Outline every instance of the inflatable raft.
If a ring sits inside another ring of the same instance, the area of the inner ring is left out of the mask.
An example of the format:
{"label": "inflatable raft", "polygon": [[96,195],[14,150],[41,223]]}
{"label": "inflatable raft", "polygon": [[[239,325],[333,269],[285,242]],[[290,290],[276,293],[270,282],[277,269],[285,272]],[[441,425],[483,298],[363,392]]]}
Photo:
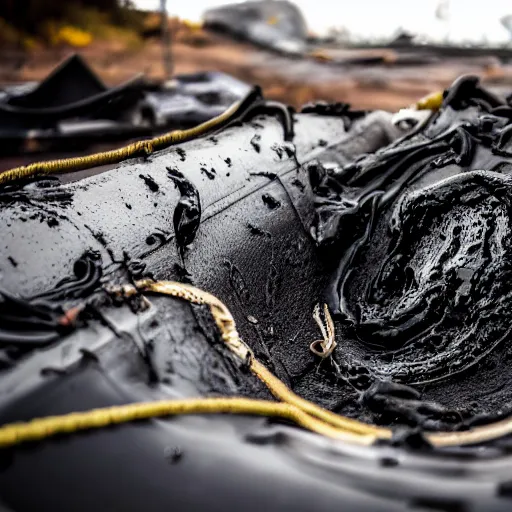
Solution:
{"label": "inflatable raft", "polygon": [[512,106],[481,87],[476,79],[465,77],[450,88],[428,118],[404,132],[387,112],[355,112],[346,105],[311,104],[298,114],[281,105],[264,101],[256,90],[224,114],[193,129],[179,131],[102,154],[19,167],[0,175],[0,276],[0,501],[9,511],[267,510],[509,510],[512,491],[510,445],[510,283],[509,233]]}

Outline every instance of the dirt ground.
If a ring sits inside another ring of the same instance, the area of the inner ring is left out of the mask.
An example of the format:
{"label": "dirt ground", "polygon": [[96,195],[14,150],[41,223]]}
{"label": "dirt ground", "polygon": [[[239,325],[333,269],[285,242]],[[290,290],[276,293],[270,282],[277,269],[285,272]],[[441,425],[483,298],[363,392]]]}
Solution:
{"label": "dirt ground", "polygon": [[[476,74],[482,77],[485,83],[500,91],[512,92],[512,61],[507,66],[492,56],[465,58],[434,58],[427,62],[418,63],[416,59],[397,58],[391,50],[341,50],[343,64],[334,64],[323,59],[294,59],[277,55],[244,43],[235,42],[226,37],[201,31],[181,33],[173,42],[174,71],[178,74],[210,70],[217,70],[229,73],[242,80],[262,86],[268,98],[283,101],[298,107],[311,100],[345,101],[357,108],[396,110],[410,104],[427,93],[446,87],[460,74]],[[113,85],[142,72],[149,78],[159,80],[163,79],[162,49],[158,40],[152,38],[135,49],[126,49],[115,43],[97,42],[80,51],[106,83]],[[69,48],[54,48],[49,50],[35,50],[28,54],[4,51],[0,57],[0,82],[7,83],[43,79],[56,64],[75,51]],[[385,62],[354,62],[355,58],[385,55]]]}

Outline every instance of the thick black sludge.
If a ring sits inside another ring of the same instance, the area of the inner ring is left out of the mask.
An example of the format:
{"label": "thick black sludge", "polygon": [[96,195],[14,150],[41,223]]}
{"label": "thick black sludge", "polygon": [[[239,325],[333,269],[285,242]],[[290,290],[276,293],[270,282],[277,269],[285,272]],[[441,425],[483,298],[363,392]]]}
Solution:
{"label": "thick black sludge", "polygon": [[[208,308],[161,295],[125,296],[115,286],[145,277],[191,283],[218,296],[231,310],[241,336],[261,362],[301,396],[341,414],[397,427],[393,440],[370,447],[349,446],[267,418],[227,415],[184,416],[125,424],[0,450],[0,506],[12,511],[51,510],[275,510],[508,510],[510,506],[510,441],[507,437],[477,448],[432,449],[420,429],[461,428],[504,416],[508,404],[507,300],[508,231],[509,107],[464,81],[449,92],[444,108],[428,124],[400,141],[387,113],[353,114],[341,105],[292,116],[286,109],[258,110],[259,117],[204,138],[126,162],[109,171],[76,181],[45,179],[9,185],[0,193],[0,276],[0,345],[7,362],[0,369],[0,424],[115,405],[169,398],[228,396],[270,398],[267,389],[223,343]],[[326,294],[335,316],[337,346],[331,360],[319,360],[308,347],[321,336],[312,311]],[[293,121],[294,138],[284,129]],[[351,248],[354,258],[340,262]]]}
{"label": "thick black sludge", "polygon": [[[339,321],[343,345],[334,356],[341,366],[340,376],[355,385],[368,405],[386,418],[396,414],[396,420],[429,428],[464,428],[474,415],[495,417],[508,412],[512,404],[512,391],[507,384],[510,373],[502,362],[508,360],[511,323],[510,254],[511,161],[508,144],[512,108],[480,88],[474,79],[469,78],[456,83],[446,96],[443,111],[425,128],[414,136],[334,171],[327,171],[319,164],[310,166],[310,176],[316,196],[317,215],[314,234],[327,253],[339,255],[339,264],[326,291],[326,299]],[[467,116],[459,123],[442,119],[449,116]],[[390,386],[389,381],[414,387]]]}

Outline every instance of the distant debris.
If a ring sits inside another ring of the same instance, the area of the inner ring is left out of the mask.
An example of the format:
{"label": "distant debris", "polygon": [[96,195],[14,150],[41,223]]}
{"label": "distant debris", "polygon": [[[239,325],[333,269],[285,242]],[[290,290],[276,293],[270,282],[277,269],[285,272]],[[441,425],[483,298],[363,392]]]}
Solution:
{"label": "distant debris", "polygon": [[512,40],[512,14],[505,16],[501,19],[501,21],[502,25],[509,31],[511,42]]}
{"label": "distant debris", "polygon": [[134,137],[151,136],[167,130],[192,127],[221,114],[232,104],[245,96],[252,89],[249,85],[229,75],[219,72],[206,72],[175,76],[173,82],[161,84],[149,82],[142,74],[114,87],[107,87],[79,55],[73,55],[62,63],[41,82],[10,86],[0,88],[0,156],[46,150],[72,151],[97,144],[117,143]]}
{"label": "distant debris", "polygon": [[306,48],[308,33],[307,25],[304,17],[296,5],[286,0],[256,0],[227,5],[207,10],[203,16],[205,28],[229,34],[235,38],[249,41],[259,46],[265,47],[286,54],[303,54]]}

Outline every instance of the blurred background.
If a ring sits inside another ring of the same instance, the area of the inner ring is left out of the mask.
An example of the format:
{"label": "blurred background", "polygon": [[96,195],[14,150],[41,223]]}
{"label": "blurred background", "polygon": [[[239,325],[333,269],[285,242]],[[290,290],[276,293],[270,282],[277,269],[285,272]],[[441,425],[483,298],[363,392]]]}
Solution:
{"label": "blurred background", "polygon": [[[221,4],[212,0],[190,0],[177,2],[166,0],[173,73],[180,74],[213,69],[226,72],[242,80],[261,84],[269,98],[282,100],[297,106],[316,98],[348,101],[357,107],[397,109],[427,92],[448,84],[461,73],[472,72],[482,75],[488,82],[498,86],[512,83],[512,5],[509,0],[490,0],[469,2],[465,0],[359,0],[355,1],[299,0],[293,1],[306,26],[306,34],[295,33],[287,26],[280,27],[279,15],[290,15],[281,2],[259,2],[276,4],[275,14],[269,13],[265,22],[278,33],[282,31],[282,41],[301,37],[326,39],[309,45],[316,59],[308,62],[270,52],[253,41],[230,37],[243,28],[226,15],[226,32],[210,30],[202,25],[211,10]],[[103,80],[110,85],[122,82],[140,71],[155,80],[166,78],[162,56],[159,12],[163,6],[161,0],[2,0],[0,7],[1,82],[8,83],[42,79],[61,59],[78,50]],[[458,48],[467,48],[467,53],[454,51]],[[401,40],[402,48],[393,47]],[[252,31],[245,30],[249,40]],[[332,66],[332,60],[337,60],[338,66]]]}
{"label": "blurred background", "polygon": [[512,90],[512,2],[508,0],[467,1],[463,0],[359,0],[355,1],[309,0],[264,0],[222,5],[212,0],[66,0],[1,0],[0,7],[0,143],[1,169],[10,166],[9,154],[24,155],[25,162],[35,158],[26,155],[96,146],[101,141],[139,137],[200,122],[222,111],[232,100],[243,96],[250,84],[261,84],[266,97],[299,107],[309,101],[320,100],[349,102],[354,108],[396,110],[407,106],[428,93],[447,87],[461,74],[478,74],[486,85],[497,92],[509,95]]}

